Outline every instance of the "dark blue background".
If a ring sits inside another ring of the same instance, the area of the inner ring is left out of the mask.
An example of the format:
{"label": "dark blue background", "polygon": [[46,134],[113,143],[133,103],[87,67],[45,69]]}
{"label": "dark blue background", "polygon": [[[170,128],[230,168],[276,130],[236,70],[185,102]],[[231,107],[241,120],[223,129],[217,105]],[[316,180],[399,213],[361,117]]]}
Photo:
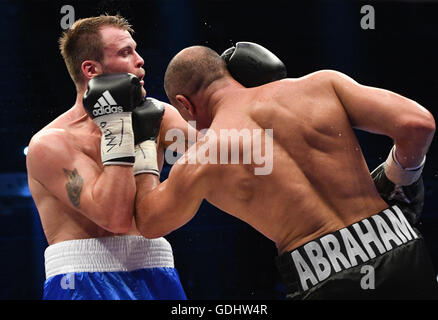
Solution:
{"label": "dark blue background", "polygon": [[[197,44],[209,46],[220,53],[238,41],[253,41],[265,46],[274,52],[285,62],[290,77],[299,77],[319,69],[334,69],[345,73],[363,84],[389,89],[413,99],[427,108],[437,117],[437,71],[438,1],[277,1],[227,1],[223,0],[191,1],[0,1],[0,144],[1,148],[0,185],[0,299],[37,299],[41,297],[44,269],[43,253],[47,244],[42,232],[38,214],[26,188],[25,156],[22,151],[33,135],[49,122],[74,104],[75,90],[59,53],[57,41],[62,31],[60,21],[63,15],[59,12],[64,4],[73,5],[76,19],[104,13],[114,14],[118,12],[133,24],[135,31],[134,38],[138,44],[137,50],[145,61],[146,76],[145,85],[150,96],[167,101],[163,88],[164,71],[171,58],[182,48]],[[282,297],[283,291],[273,260],[276,254],[275,245],[245,224],[205,203],[192,221],[167,237],[174,247],[175,261],[188,296],[192,299],[276,299]],[[438,268],[438,170],[436,142],[432,142],[424,172],[426,199],[421,228],[429,245],[434,262]],[[388,138],[357,131],[369,168],[373,169],[385,159],[393,142]],[[369,3],[375,8],[376,20],[375,30],[362,30],[360,7]],[[168,165],[161,176],[166,178]]]}

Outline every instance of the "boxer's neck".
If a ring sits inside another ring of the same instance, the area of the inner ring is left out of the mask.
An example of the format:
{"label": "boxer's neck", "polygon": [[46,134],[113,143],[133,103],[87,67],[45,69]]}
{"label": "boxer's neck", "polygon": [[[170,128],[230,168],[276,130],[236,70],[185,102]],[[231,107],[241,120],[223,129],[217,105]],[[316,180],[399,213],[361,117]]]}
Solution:
{"label": "boxer's neck", "polygon": [[200,105],[205,105],[211,117],[212,121],[220,109],[221,110],[229,104],[224,104],[223,101],[229,99],[233,94],[238,96],[240,89],[241,91],[244,87],[232,78],[228,77],[221,80],[213,82],[209,87],[205,89],[200,99]]}
{"label": "boxer's neck", "polygon": [[87,114],[84,108],[83,103],[83,96],[86,90],[84,89],[85,90],[81,90],[77,91],[77,93],[75,103],[72,109],[72,113],[73,112],[75,117],[78,118],[82,117]]}

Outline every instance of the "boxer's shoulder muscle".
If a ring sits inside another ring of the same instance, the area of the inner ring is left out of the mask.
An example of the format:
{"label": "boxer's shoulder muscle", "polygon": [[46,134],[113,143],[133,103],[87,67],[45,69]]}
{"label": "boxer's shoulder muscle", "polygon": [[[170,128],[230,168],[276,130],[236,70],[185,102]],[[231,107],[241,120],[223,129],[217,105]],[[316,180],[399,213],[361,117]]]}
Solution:
{"label": "boxer's shoulder muscle", "polygon": [[79,162],[82,164],[93,165],[93,167],[99,163],[100,151],[100,140],[99,133],[94,132],[87,122],[81,122],[81,124],[72,126],[64,123],[60,127],[59,123],[53,122],[34,135],[29,144],[27,159],[27,167],[29,176],[37,180],[43,179],[48,181],[52,175],[56,176],[57,171],[70,167]]}
{"label": "boxer's shoulder muscle", "polygon": [[346,120],[345,112],[339,102],[332,84],[332,79],[339,76],[335,71],[327,70],[323,70],[295,79],[284,79],[262,87],[253,100],[255,101],[254,106],[250,111],[250,117],[254,119],[261,127],[268,128],[275,128],[277,133],[288,132],[295,127],[295,133],[305,134],[307,132],[327,132],[327,127],[335,127],[334,122],[338,128],[340,122],[344,125],[349,124]]}
{"label": "boxer's shoulder muscle", "polygon": [[58,157],[60,161],[72,161],[76,156],[86,155],[97,163],[100,155],[100,138],[101,134],[99,129],[88,116],[80,119],[72,119],[67,112],[57,118],[46,126],[33,136],[30,142],[27,162],[35,161],[40,162],[50,158],[51,161],[56,161]]}
{"label": "boxer's shoulder muscle", "polygon": [[344,74],[338,71],[327,69],[323,69],[325,70],[319,70],[308,74],[300,78],[297,79],[302,80],[304,80],[312,82],[319,85],[320,84],[325,82],[326,83],[330,82],[334,79],[346,77]]}
{"label": "boxer's shoulder muscle", "polygon": [[284,79],[276,82],[278,85],[279,95],[291,95],[287,98],[295,97],[298,93],[301,97],[309,96],[313,99],[320,99],[326,96],[332,96],[337,92],[335,92],[333,83],[338,79],[343,79],[347,77],[343,74],[333,70],[321,70],[306,75],[299,78],[289,79]]}
{"label": "boxer's shoulder muscle", "polygon": [[46,128],[33,136],[29,145],[27,159],[26,158],[28,173],[31,178],[35,179],[41,183],[49,177],[51,172],[61,163],[63,163],[71,161],[71,156],[74,149],[68,138],[69,133],[62,129],[56,128]]}
{"label": "boxer's shoulder muscle", "polygon": [[71,148],[71,143],[69,143],[69,139],[70,133],[64,129],[58,128],[47,128],[42,130],[33,136],[29,144],[28,159],[33,160],[38,160],[38,161],[46,159],[47,156],[51,156],[47,152],[56,153],[63,153],[59,151]]}

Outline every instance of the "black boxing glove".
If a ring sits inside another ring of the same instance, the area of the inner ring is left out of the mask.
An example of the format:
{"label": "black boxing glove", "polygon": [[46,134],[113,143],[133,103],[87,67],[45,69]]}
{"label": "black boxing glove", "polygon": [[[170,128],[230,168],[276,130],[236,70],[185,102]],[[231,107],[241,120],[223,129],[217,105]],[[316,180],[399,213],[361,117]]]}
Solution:
{"label": "black boxing glove", "polygon": [[226,62],[228,70],[233,77],[233,78],[246,87],[254,87],[282,79],[287,77],[287,71],[285,65],[280,59],[267,49],[260,45],[250,42],[238,42],[235,47],[232,47],[224,51],[221,56],[224,61]]}
{"label": "black boxing glove", "polygon": [[165,109],[162,102],[153,98],[146,98],[142,104],[133,110],[132,118],[135,141],[135,156],[134,175],[142,173],[151,173],[159,176],[159,172],[157,160],[157,145],[156,143]]}
{"label": "black boxing glove", "polygon": [[425,157],[419,167],[413,168],[403,169],[398,163],[395,157],[395,147],[393,147],[386,161],[377,167],[371,174],[371,176],[380,195],[389,206],[397,205],[403,212],[410,223],[414,226],[418,223],[424,204],[424,198],[425,194],[423,181],[421,174],[425,161]]}
{"label": "black boxing glove", "polygon": [[102,161],[104,165],[134,165],[134,140],[131,115],[134,108],[139,105],[142,99],[142,94],[140,81],[135,75],[125,73],[121,74],[116,74],[100,75],[93,78],[88,82],[88,87],[83,98],[83,103],[85,110],[102,131],[101,148]]}

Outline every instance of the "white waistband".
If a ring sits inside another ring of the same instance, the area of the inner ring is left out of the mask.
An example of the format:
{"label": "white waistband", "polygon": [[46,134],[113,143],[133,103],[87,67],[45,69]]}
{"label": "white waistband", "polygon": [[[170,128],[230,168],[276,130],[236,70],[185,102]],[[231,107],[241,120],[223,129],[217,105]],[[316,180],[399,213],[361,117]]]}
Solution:
{"label": "white waistband", "polygon": [[141,236],[115,236],[111,237],[71,240],[57,243],[46,248],[44,256],[45,257],[46,280],[55,275],[77,272],[100,272],[131,271],[144,268],[167,267],[174,267],[174,262],[172,250],[170,243],[165,238],[147,239]]}

